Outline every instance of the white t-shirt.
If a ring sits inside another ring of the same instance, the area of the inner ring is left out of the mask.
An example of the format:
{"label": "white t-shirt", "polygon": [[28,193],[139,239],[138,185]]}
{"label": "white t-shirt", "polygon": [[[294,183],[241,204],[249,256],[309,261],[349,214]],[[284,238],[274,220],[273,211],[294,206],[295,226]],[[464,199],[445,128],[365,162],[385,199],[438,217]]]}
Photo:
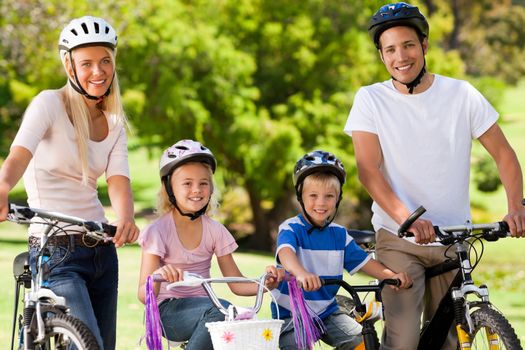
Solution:
{"label": "white t-shirt", "polygon": [[[129,170],[127,156],[127,140],[124,125],[114,116],[107,116],[109,132],[106,138],[99,142],[88,140],[89,163],[88,185],[82,185],[82,172],[74,127],[69,119],[59,90],[45,90],[36,96],[26,110],[19,130],[11,146],[22,146],[31,152],[33,156],[23,176],[29,206],[59,212],[89,220],[106,221],[102,205],[98,198],[97,189],[97,180],[103,173],[108,178],[114,175],[122,175],[129,178]],[[29,230],[31,235],[38,235],[38,228],[33,227]]]}
{"label": "white t-shirt", "polygon": [[[236,241],[229,231],[221,224],[205,215],[201,215],[202,221],[202,238],[198,247],[192,250],[186,249],[180,241],[172,213],[168,212],[150,224],[141,232],[138,240],[144,252],[155,255],[160,257],[161,266],[172,264],[185,271],[195,273],[205,278],[210,278],[211,260],[214,254],[218,257],[224,256],[233,253],[238,247]],[[163,282],[157,297],[158,302],[168,298],[180,298],[200,296],[208,296],[202,286],[192,287],[179,287],[171,290],[167,290],[168,283]]]}
{"label": "white t-shirt", "polygon": [[[422,217],[429,219],[436,225],[455,225],[465,223],[470,217],[469,184],[472,139],[478,138],[490,128],[498,119],[498,114],[483,96],[468,82],[441,76],[436,74],[433,82],[429,89],[419,94],[405,95],[396,90],[391,80],[361,88],[357,93],[346,124],[344,131],[351,136],[353,131],[366,131],[377,135],[381,146],[383,160],[381,171],[397,196],[412,211],[422,205],[428,210]],[[383,228],[396,233],[399,225],[374,202],[372,206],[373,215],[372,222],[375,230]]]}

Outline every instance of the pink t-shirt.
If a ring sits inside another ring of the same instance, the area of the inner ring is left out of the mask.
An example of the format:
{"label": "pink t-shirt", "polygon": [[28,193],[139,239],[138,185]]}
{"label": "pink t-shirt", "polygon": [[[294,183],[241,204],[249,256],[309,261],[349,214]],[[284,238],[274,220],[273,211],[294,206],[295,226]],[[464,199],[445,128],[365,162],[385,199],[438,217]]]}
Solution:
{"label": "pink t-shirt", "polygon": [[[24,183],[28,197],[28,204],[33,207],[59,212],[89,220],[106,221],[102,204],[99,200],[97,190],[97,179],[105,173],[106,178],[116,175],[129,176],[126,133],[123,125],[116,116],[106,115],[109,131],[105,139],[99,142],[88,140],[88,147],[89,157],[88,162],[89,170],[87,186],[82,184],[82,172],[74,127],[69,119],[59,90],[45,90],[36,96],[25,111],[23,121],[11,146],[22,146],[31,152],[33,156],[24,174]],[[31,225],[30,234],[38,235],[40,228],[36,225]]]}
{"label": "pink t-shirt", "polygon": [[[214,254],[218,257],[230,254],[236,250],[238,246],[230,232],[221,224],[205,215],[201,216],[202,220],[202,239],[199,246],[193,250],[187,250],[182,244],[179,239],[174,221],[171,212],[165,214],[153,222],[141,231],[138,241],[144,251],[147,253],[159,256],[161,265],[172,264],[185,271],[195,273],[205,278],[210,277],[211,258]],[[181,298],[207,295],[202,286],[194,287],[180,287],[170,291],[166,289],[167,283],[161,283],[160,291],[157,297],[158,302],[170,298]]]}

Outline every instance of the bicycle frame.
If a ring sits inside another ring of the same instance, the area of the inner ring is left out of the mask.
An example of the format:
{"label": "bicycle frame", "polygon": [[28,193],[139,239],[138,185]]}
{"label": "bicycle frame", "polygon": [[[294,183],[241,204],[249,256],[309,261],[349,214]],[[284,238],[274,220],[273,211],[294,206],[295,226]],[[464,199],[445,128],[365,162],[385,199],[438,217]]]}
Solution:
{"label": "bicycle frame", "polygon": [[[434,226],[435,233],[443,245],[453,244],[456,255],[456,259],[445,261],[426,270],[425,278],[428,279],[444,273],[458,269],[457,273],[448,290],[442,299],[433,317],[422,327],[418,349],[439,349],[444,344],[451,326],[454,322],[460,345],[460,349],[470,350],[472,340],[469,334],[473,334],[475,328],[471,315],[472,309],[484,307],[491,307],[487,285],[475,285],[471,274],[473,269],[465,241],[471,238],[479,236],[488,241],[495,241],[508,235],[509,230],[508,225],[504,222],[474,225],[468,222],[464,225],[442,227]],[[401,238],[407,234],[407,230],[414,221],[426,211],[421,206],[402,224],[398,232]],[[487,342],[496,348],[499,339],[497,334],[488,334]],[[479,300],[475,301],[467,300],[472,294]],[[474,234],[479,231],[478,235]]]}
{"label": "bicycle frame", "polygon": [[[59,231],[64,231],[64,228],[57,228],[59,223],[64,223],[84,227],[86,231],[85,234],[95,239],[108,239],[106,234],[113,235],[117,229],[113,226],[52,212],[10,204],[9,209],[8,220],[16,223],[27,224],[33,223],[32,218],[39,217],[45,221],[41,223],[46,226],[41,234],[38,259],[36,263],[36,270],[33,275],[28,263],[29,256],[27,252],[20,254],[15,260],[14,272],[17,285],[11,345],[12,350],[14,346],[14,340],[19,292],[19,288],[22,283],[25,288],[22,332],[21,339],[25,350],[34,349],[34,345],[46,342],[46,327],[44,318],[46,314],[70,314],[65,298],[57,295],[49,288],[49,280],[50,270],[48,263],[51,256],[47,244],[49,238]],[[17,263],[24,265],[20,275],[17,275]],[[32,327],[36,327],[36,338],[33,331]]]}

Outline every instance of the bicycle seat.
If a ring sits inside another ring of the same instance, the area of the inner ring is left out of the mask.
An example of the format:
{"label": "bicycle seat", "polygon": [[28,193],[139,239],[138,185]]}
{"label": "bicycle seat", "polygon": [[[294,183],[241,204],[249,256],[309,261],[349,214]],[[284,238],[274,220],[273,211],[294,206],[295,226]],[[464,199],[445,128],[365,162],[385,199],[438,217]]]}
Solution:
{"label": "bicycle seat", "polygon": [[29,254],[27,251],[21,253],[16,256],[13,262],[13,273],[14,277],[18,280],[18,277],[22,275],[28,268],[29,270]]}
{"label": "bicycle seat", "polygon": [[366,245],[375,243],[375,232],[366,230],[361,230],[347,229],[348,234],[353,237],[353,238],[357,244],[362,245]]}

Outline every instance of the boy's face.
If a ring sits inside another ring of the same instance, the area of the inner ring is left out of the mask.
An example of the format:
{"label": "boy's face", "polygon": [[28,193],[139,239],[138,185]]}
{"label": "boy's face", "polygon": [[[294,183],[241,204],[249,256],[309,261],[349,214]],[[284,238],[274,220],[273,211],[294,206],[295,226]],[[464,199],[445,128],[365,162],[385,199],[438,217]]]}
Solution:
{"label": "boy's face", "polygon": [[329,184],[318,181],[310,181],[308,178],[304,181],[302,193],[302,198],[305,210],[312,220],[314,225],[319,226],[324,226],[326,220],[334,214],[337,201],[339,195],[336,188]]}

